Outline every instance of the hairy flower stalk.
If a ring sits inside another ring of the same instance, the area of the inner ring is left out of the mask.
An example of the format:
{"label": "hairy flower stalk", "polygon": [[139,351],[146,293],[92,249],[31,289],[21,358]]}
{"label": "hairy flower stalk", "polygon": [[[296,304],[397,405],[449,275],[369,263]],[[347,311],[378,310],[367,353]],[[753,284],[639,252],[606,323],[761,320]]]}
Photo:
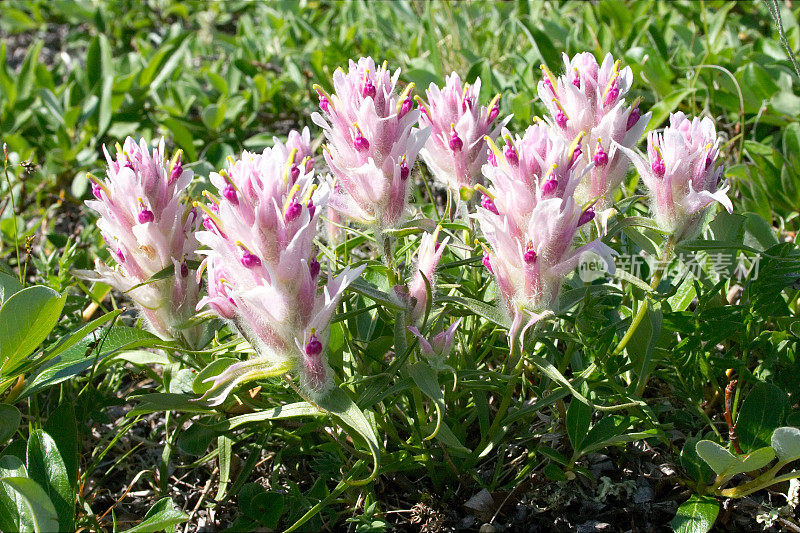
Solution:
{"label": "hairy flower stalk", "polygon": [[652,132],[648,135],[648,153],[647,158],[623,146],[618,148],[631,159],[650,193],[652,213],[662,229],[674,235],[676,242],[691,238],[701,230],[710,206],[714,202],[719,202],[730,213],[734,207],[726,194],[730,186],[721,184],[723,168],[717,161],[719,142],[713,121],[709,117],[688,119],[681,111],[670,116],[670,124],[662,133]]}
{"label": "hairy flower stalk", "polygon": [[222,403],[233,388],[241,383],[294,370],[300,375],[303,388],[312,395],[323,394],[332,384],[332,374],[327,364],[326,351],[330,319],[345,289],[360,273],[362,269],[347,269],[337,277],[329,280],[321,294],[317,289],[321,270],[313,244],[320,210],[325,208],[328,196],[327,187],[317,188],[305,165],[296,165],[295,150],[288,152],[281,143],[260,154],[244,152],[239,160],[229,158],[227,167],[210,177],[220,196],[207,193],[208,203],[200,206],[206,214],[206,231],[198,233],[197,239],[207,246],[205,263],[208,275],[208,296],[199,303],[229,321],[255,349],[257,358],[233,364],[211,380],[213,384],[205,397],[214,405]]}
{"label": "hairy flower stalk", "polygon": [[580,227],[594,218],[593,208],[588,205],[581,206],[574,201],[573,194],[580,177],[575,159],[576,143],[569,145],[546,124],[540,123],[529,127],[524,136],[513,139],[509,136],[504,151],[489,141],[494,154],[494,163],[484,166],[484,174],[490,183],[489,189],[483,189],[485,198],[476,215],[488,244],[484,263],[496,279],[505,310],[512,322],[511,334],[514,338],[521,327],[523,332],[545,313],[556,309],[558,293],[564,278],[579,263],[582,253],[593,252],[601,256],[610,270],[614,268],[611,249],[598,239],[575,249],[573,243]]}
{"label": "hairy flower stalk", "polygon": [[626,104],[625,97],[632,84],[632,74],[630,66],[620,70],[620,63],[607,53],[601,66],[590,52],[576,54],[571,60],[563,54],[565,72],[557,78],[542,64],[544,78],[538,85],[538,95],[547,107],[554,128],[568,142],[583,134],[580,146],[580,161],[590,169],[576,186],[576,199],[579,203],[596,202],[599,209],[607,207],[612,201],[611,195],[623,180],[628,168],[628,161],[617,153],[617,145],[631,149],[640,139],[649,121],[651,113],[641,114],[638,108],[638,101],[630,105]]}
{"label": "hairy flower stalk", "polygon": [[[99,214],[97,225],[117,265],[114,269],[97,259],[94,271],[79,271],[78,275],[87,279],[101,281],[128,295],[136,304],[150,328],[164,340],[183,339],[192,345],[198,333],[197,328],[186,328],[185,324],[195,313],[199,290],[195,275],[187,262],[195,262],[197,243],[194,234],[199,221],[196,212],[184,203],[183,194],[193,177],[192,170],[183,169],[180,150],[169,162],[165,157],[164,139],[151,151],[144,139],[137,144],[130,136],[118,150],[114,159],[104,147],[107,164],[107,176],[104,181],[90,176],[94,198],[85,204]],[[152,281],[152,277],[170,267],[174,268],[171,275]]]}
{"label": "hairy flower stalk", "polygon": [[415,128],[420,112],[414,109],[411,94],[413,84],[408,85],[400,95],[395,90],[400,71],[396,70],[393,74],[383,65],[377,68],[372,58],[361,58],[357,63],[351,60],[348,73],[338,68],[333,77],[334,94],[328,95],[321,87],[314,85],[319,95],[321,113],[313,113],[312,120],[323,129],[327,142],[323,151],[325,159],[335,178],[329,205],[346,216],[363,225],[374,226],[380,231],[397,226],[406,212],[410,173],[419,152],[428,137],[429,131]]}
{"label": "hairy flower stalk", "polygon": [[471,190],[477,184],[482,183],[481,167],[487,162],[488,147],[484,137],[496,140],[501,130],[510,120],[511,116],[498,121],[500,94],[496,95],[487,107],[478,104],[481,83],[478,77],[473,85],[463,83],[455,72],[446,77],[445,86],[441,89],[432,82],[426,92],[427,104],[417,97],[421,110],[419,121],[420,127],[430,127],[431,133],[420,154],[438,182],[458,194],[463,189]]}

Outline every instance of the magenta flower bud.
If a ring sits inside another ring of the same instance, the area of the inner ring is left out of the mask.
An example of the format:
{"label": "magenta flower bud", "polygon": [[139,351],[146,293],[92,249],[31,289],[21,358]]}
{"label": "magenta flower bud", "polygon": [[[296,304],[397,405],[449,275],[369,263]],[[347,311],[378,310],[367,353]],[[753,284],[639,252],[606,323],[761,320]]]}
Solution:
{"label": "magenta flower bud", "polygon": [[595,214],[594,209],[590,207],[581,213],[580,217],[578,221],[578,227],[579,227],[589,222],[595,218]]}
{"label": "magenta flower bud", "polygon": [[309,269],[309,273],[312,278],[316,278],[320,272],[321,266],[319,262],[314,255],[310,260],[308,265]]}
{"label": "magenta flower bud", "polygon": [[487,118],[488,122],[492,122],[496,119],[499,114],[500,110],[499,104],[497,102],[496,104],[492,106],[490,110]]}
{"label": "magenta flower bud", "polygon": [[374,98],[377,93],[376,88],[372,80],[368,78],[365,82],[362,91],[362,96],[365,98],[369,97]]}
{"label": "magenta flower bud", "polygon": [[290,171],[291,177],[293,181],[297,180],[298,177],[300,173],[300,170],[298,166],[293,164],[291,167]]}
{"label": "magenta flower bud", "polygon": [[236,191],[232,185],[228,184],[223,188],[222,193],[223,197],[234,205],[238,205],[238,199]]}
{"label": "magenta flower bud", "polygon": [[529,248],[523,253],[523,258],[526,263],[531,264],[535,263],[537,259],[537,255],[535,251],[531,248]]}
{"label": "magenta flower bud", "polygon": [[451,132],[449,142],[449,146],[452,151],[456,152],[461,151],[463,146],[463,142],[457,134],[455,130],[454,126],[451,126]]}
{"label": "magenta flower bud", "polygon": [[496,206],[494,202],[490,196],[483,194],[481,200],[481,206],[486,209],[494,213],[495,214],[499,214]]}
{"label": "magenta flower bud", "polygon": [[578,73],[576,69],[574,76],[572,80],[572,84],[577,88],[580,89],[581,87],[581,81],[579,73]]}
{"label": "magenta flower bud", "polygon": [[288,223],[298,218],[302,212],[302,205],[297,201],[296,197],[293,197],[288,206],[286,210],[285,217],[285,221]]}
{"label": "magenta flower bud", "polygon": [[552,93],[550,94],[556,94],[556,92],[549,78],[550,77],[545,76],[544,80],[543,78],[543,83],[546,88]]}
{"label": "magenta flower bud", "polygon": [[571,163],[573,163],[579,160],[582,154],[581,146],[577,146],[574,151]]}
{"label": "magenta flower bud", "polygon": [[171,171],[169,181],[171,183],[178,179],[183,172],[180,157],[178,157]]}
{"label": "magenta flower bud", "polygon": [[637,107],[632,108],[628,117],[626,124],[626,130],[630,130],[639,120],[641,116],[637,105]]}
{"label": "magenta flower bud", "polygon": [[102,189],[100,185],[96,183],[92,182],[91,186],[93,195],[96,199],[101,200],[102,198]]}
{"label": "magenta flower bud", "polygon": [[558,182],[555,178],[551,178],[546,181],[542,187],[542,196],[549,196],[555,192],[558,186]]}
{"label": "magenta flower bud", "polygon": [[519,164],[519,158],[516,150],[511,144],[507,144],[504,149],[504,156],[509,164],[516,166]]}
{"label": "magenta flower bud", "polygon": [[142,209],[138,214],[138,220],[141,225],[146,223],[153,222],[155,218],[152,211],[146,209]]}
{"label": "magenta flower bud", "polygon": [[662,177],[664,176],[666,169],[664,162],[660,157],[656,156],[652,161],[651,167],[653,171],[657,176]]}
{"label": "magenta flower bud", "polygon": [[401,106],[400,110],[398,114],[398,120],[402,119],[413,107],[413,102],[410,96],[407,96],[404,100]]}
{"label": "magenta flower bud", "polygon": [[491,264],[490,257],[488,253],[485,253],[482,260],[482,263],[487,270],[491,273],[494,274],[494,272]]}
{"label": "magenta flower bud", "polygon": [[319,106],[321,110],[327,113],[329,112],[330,104],[330,103],[327,97],[320,91],[318,92],[319,102]]}
{"label": "magenta flower bud", "polygon": [[406,159],[404,156],[401,160],[400,167],[400,176],[401,180],[406,181],[410,174],[410,170],[408,167],[406,163]]}
{"label": "magenta flower bud", "polygon": [[568,119],[564,112],[559,110],[556,114],[555,116],[555,120],[558,126],[562,128],[566,128]]}
{"label": "magenta flower bud", "polygon": [[309,356],[317,356],[321,354],[323,349],[322,343],[318,339],[314,334],[311,334],[307,343],[305,347],[305,354]]}
{"label": "magenta flower bud", "polygon": [[117,248],[116,252],[115,253],[116,256],[118,261],[122,264],[125,260],[124,254],[120,248]]}
{"label": "magenta flower bud", "polygon": [[212,220],[208,217],[203,217],[202,225],[206,230],[211,231],[216,231],[215,225],[214,224]]}
{"label": "magenta flower bud", "polygon": [[609,107],[614,105],[619,97],[620,91],[617,85],[616,81],[614,81],[609,89],[604,102],[604,107]]}
{"label": "magenta flower bud", "polygon": [[189,270],[188,265],[184,262],[182,262],[180,266],[180,271],[181,277],[186,278],[189,274]]}
{"label": "magenta flower bud", "polygon": [[371,144],[368,141],[363,135],[360,129],[356,125],[356,130],[354,138],[353,144],[357,151],[362,152],[368,150]]}
{"label": "magenta flower bud", "polygon": [[257,267],[261,265],[261,260],[255,255],[249,252],[245,252],[241,259],[241,264],[247,268],[253,268]]}
{"label": "magenta flower bud", "polygon": [[307,206],[309,213],[309,217],[313,219],[316,210],[316,206],[313,202],[313,198],[310,198],[307,204]]}
{"label": "magenta flower bud", "polygon": [[593,161],[596,166],[601,167],[607,164],[609,160],[608,154],[605,152],[601,146],[598,146],[598,150],[595,153],[593,157]]}
{"label": "magenta flower bud", "polygon": [[489,149],[487,151],[487,162],[493,166],[497,166],[497,162],[496,157],[493,150]]}

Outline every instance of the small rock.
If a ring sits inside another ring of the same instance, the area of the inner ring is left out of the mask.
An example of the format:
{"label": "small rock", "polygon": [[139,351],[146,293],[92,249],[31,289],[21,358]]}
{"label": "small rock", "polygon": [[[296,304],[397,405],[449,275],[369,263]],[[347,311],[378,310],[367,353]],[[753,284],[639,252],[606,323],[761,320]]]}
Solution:
{"label": "small rock", "polygon": [[578,525],[576,529],[576,533],[594,533],[601,532],[607,530],[610,526],[608,523],[600,522],[593,520],[591,520],[579,525]]}
{"label": "small rock", "polygon": [[479,533],[497,533],[499,530],[496,526],[490,523],[485,523],[479,528]]}
{"label": "small rock", "polygon": [[654,498],[654,492],[647,481],[641,478],[637,483],[637,487],[633,495],[633,499],[634,503],[638,504],[642,504],[652,502]]}

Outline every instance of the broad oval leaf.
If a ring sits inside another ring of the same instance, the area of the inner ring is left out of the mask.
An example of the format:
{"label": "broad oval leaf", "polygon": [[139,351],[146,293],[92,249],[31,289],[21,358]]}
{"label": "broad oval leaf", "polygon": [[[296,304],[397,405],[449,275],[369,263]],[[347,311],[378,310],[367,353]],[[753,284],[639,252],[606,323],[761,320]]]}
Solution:
{"label": "broad oval leaf", "polygon": [[17,430],[21,421],[21,412],[15,407],[8,404],[0,404],[0,444],[4,444]]}
{"label": "broad oval leaf", "polygon": [[779,460],[785,462],[800,459],[800,429],[793,427],[780,427],[775,430],[771,438],[771,444]]}
{"label": "broad oval leaf", "polygon": [[32,432],[28,440],[27,449],[27,467],[29,477],[42,487],[55,508],[59,521],[60,530],[69,532],[73,527],[73,519],[75,512],[75,494],[71,487],[65,463],[55,442],[50,435],[40,429]]}
{"label": "broad oval leaf", "polygon": [[47,337],[57,322],[59,318],[67,297],[50,288],[42,286],[34,286],[20,290],[5,301],[0,309],[0,360],[4,373],[15,366],[34,351]]}
{"label": "broad oval leaf", "polygon": [[[35,533],[56,533],[60,531],[58,519],[56,511],[43,488],[29,478],[21,477],[5,477],[0,480],[0,484],[8,486],[22,497],[24,504],[29,512],[31,523],[30,525]],[[21,530],[29,530],[27,525]]]}
{"label": "broad oval leaf", "polygon": [[736,423],[740,444],[744,452],[750,452],[769,445],[773,431],[783,424],[785,414],[789,407],[787,394],[777,386],[759,381],[754,387],[745,400],[739,412]]}
{"label": "broad oval leaf", "polygon": [[715,522],[719,511],[719,504],[714,498],[706,496],[692,495],[689,500],[680,506],[675,517],[670,523],[676,533],[706,533],[711,529]]}

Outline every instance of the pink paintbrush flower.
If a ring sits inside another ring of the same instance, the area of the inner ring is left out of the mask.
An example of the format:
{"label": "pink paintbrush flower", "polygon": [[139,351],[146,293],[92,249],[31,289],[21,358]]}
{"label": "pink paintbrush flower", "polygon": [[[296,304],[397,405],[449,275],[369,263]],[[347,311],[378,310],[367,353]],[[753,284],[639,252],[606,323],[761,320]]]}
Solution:
{"label": "pink paintbrush flower", "polygon": [[[544,125],[538,124],[529,128],[521,139],[511,140],[505,147],[514,146],[516,155],[510,157],[490,142],[498,165],[485,165],[484,173],[491,185],[483,192],[492,200],[477,208],[477,218],[489,246],[485,251],[484,264],[496,279],[505,311],[512,321],[511,334],[515,336],[521,327],[523,332],[547,312],[556,309],[559,290],[566,275],[577,266],[584,253],[592,252],[602,257],[608,269],[613,272],[612,250],[598,239],[577,248],[573,246],[580,228],[595,216],[592,206],[580,206],[574,201],[573,192],[580,177],[574,161],[575,144],[568,146]],[[519,172],[515,163],[518,159],[527,171]]]}
{"label": "pink paintbrush flower", "polygon": [[452,351],[456,331],[462,319],[460,318],[454,322],[445,330],[438,333],[429,340],[423,336],[419,330],[413,326],[409,326],[408,329],[419,341],[420,351],[434,369],[438,371],[445,370],[453,370],[444,363]]}
{"label": "pink paintbrush flower", "polygon": [[421,127],[430,127],[431,133],[420,154],[432,173],[435,180],[457,193],[463,188],[469,189],[482,182],[481,168],[487,161],[487,148],[485,137],[495,140],[503,127],[507,124],[511,116],[498,121],[500,94],[496,95],[487,107],[479,105],[478,100],[482,80],[478,77],[473,85],[463,84],[455,72],[446,78],[445,86],[441,89],[432,82],[426,92],[428,104],[417,98],[421,108],[419,123]]}
{"label": "pink paintbrush flower", "polygon": [[334,94],[328,95],[321,87],[314,85],[319,95],[321,113],[313,113],[312,120],[322,128],[328,142],[324,149],[324,157],[335,179],[331,195],[330,205],[348,217],[364,225],[374,225],[380,230],[396,227],[406,212],[410,172],[419,152],[428,137],[428,131],[414,128],[420,113],[414,109],[410,94],[414,84],[408,85],[400,95],[395,90],[400,71],[390,73],[384,64],[377,68],[372,58],[361,58],[357,63],[351,60],[348,73],[338,68],[333,77]]}
{"label": "pink paintbrush flower", "polygon": [[663,230],[674,234],[678,241],[691,238],[699,232],[710,205],[716,201],[723,205],[730,214],[734,208],[726,193],[729,189],[728,185],[721,186],[723,167],[717,161],[719,142],[713,121],[709,117],[688,119],[681,111],[670,116],[670,125],[661,133],[651,132],[648,136],[648,158],[622,146],[618,147],[633,163],[650,192],[652,213]]}
{"label": "pink paintbrush flower", "polygon": [[325,207],[328,195],[326,186],[318,189],[303,164],[297,167],[293,149],[288,155],[283,145],[277,144],[260,154],[244,152],[239,160],[229,159],[227,168],[210,176],[220,196],[207,193],[208,204],[200,205],[210,223],[196,237],[209,248],[200,252],[207,255],[208,294],[197,307],[206,306],[232,324],[254,348],[259,357],[232,365],[221,374],[209,380],[214,384],[205,396],[213,404],[220,404],[235,386],[249,380],[296,370],[306,390],[319,395],[332,385],[332,374],[327,365],[326,351],[329,322],[345,288],[360,274],[361,269],[347,270],[328,282],[320,295],[317,288],[320,269],[313,243],[320,210]]}
{"label": "pink paintbrush flower", "polygon": [[441,227],[437,227],[434,233],[427,233],[423,235],[418,251],[416,267],[416,271],[409,287],[410,302],[412,303],[410,314],[411,321],[416,324],[424,317],[428,302],[428,292],[426,284],[426,278],[432,294],[434,290],[436,281],[436,269],[449,240],[449,236],[439,243],[438,237]]}
{"label": "pink paintbrush flower", "polygon": [[[193,176],[192,171],[183,168],[179,151],[170,162],[165,159],[164,140],[151,152],[143,138],[138,144],[129,136],[113,158],[104,147],[107,164],[107,176],[104,181],[90,176],[94,199],[85,203],[100,215],[97,224],[118,267],[112,269],[97,259],[95,271],[80,271],[79,275],[88,279],[102,281],[131,297],[154,332],[163,338],[169,340],[182,337],[190,343],[197,332],[192,328],[185,328],[185,322],[193,316],[200,288],[186,261],[195,261],[196,242],[194,232],[199,221],[195,211],[185,204],[183,195]],[[169,267],[173,267],[173,273],[162,279],[148,281]]]}
{"label": "pink paintbrush flower", "polygon": [[628,162],[617,154],[616,145],[632,148],[640,139],[649,121],[651,113],[641,114],[637,102],[632,105],[626,105],[625,97],[632,84],[632,73],[629,67],[620,70],[620,63],[607,53],[601,66],[590,52],[582,52],[571,59],[564,53],[565,72],[557,78],[542,64],[544,78],[538,85],[538,95],[548,109],[554,129],[570,142],[579,135],[583,135],[580,146],[582,163],[591,167],[576,187],[576,198],[580,203],[597,201],[599,208],[607,207],[612,200],[611,193],[620,185],[628,169]]}

